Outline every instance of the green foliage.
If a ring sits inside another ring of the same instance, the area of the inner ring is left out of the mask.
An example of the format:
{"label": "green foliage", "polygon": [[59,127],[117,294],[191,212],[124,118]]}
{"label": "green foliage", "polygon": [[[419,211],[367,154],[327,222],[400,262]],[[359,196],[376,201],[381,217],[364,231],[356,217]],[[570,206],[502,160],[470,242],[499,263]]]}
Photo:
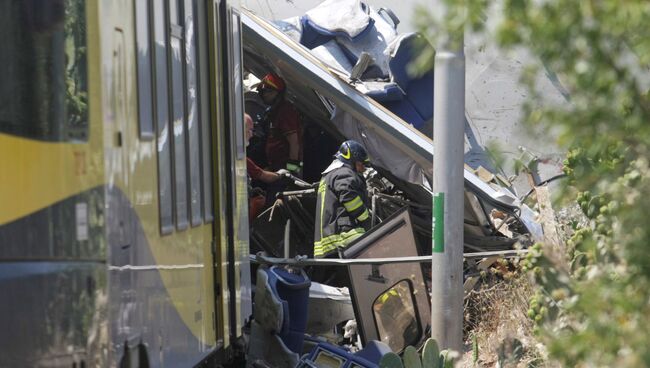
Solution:
{"label": "green foliage", "polygon": [[[587,226],[576,229],[566,245],[566,254],[557,254],[557,249],[544,244],[535,247],[523,264],[540,287],[540,291],[530,302],[529,316],[536,322],[538,335],[548,348],[550,355],[564,366],[622,366],[633,367],[650,365],[650,349],[648,327],[650,323],[650,228],[647,215],[650,203],[650,106],[648,72],[650,65],[650,32],[646,20],[650,18],[650,2],[644,0],[556,1],[504,0],[493,8],[482,0],[445,1],[451,10],[449,19],[435,23],[427,32],[431,37],[460,31],[464,27],[474,35],[481,34],[504,49],[525,49],[540,61],[540,65],[527,67],[522,80],[528,88],[528,101],[524,106],[525,122],[535,129],[544,128],[559,132],[559,144],[569,149],[565,162],[565,171],[568,176],[567,187],[563,194],[564,203],[577,202],[588,221]],[[535,83],[542,74],[557,78],[567,92],[568,103],[561,105],[546,105]],[[495,21],[481,24],[487,13]]]}

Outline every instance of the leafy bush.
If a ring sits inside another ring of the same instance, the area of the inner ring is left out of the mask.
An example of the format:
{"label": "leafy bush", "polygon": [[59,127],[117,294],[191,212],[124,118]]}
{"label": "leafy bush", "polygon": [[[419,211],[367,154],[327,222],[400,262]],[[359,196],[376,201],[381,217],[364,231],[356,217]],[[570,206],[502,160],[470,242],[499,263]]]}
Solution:
{"label": "leafy bush", "polygon": [[[548,244],[540,245],[529,257],[528,268],[541,289],[530,305],[529,316],[537,322],[539,339],[546,344],[552,357],[565,366],[622,366],[633,367],[650,365],[649,323],[650,317],[650,225],[648,214],[650,207],[650,101],[649,97],[650,33],[646,19],[650,19],[650,2],[643,0],[618,1],[614,0],[588,1],[560,0],[551,1],[505,0],[497,6],[483,0],[445,1],[452,12],[427,32],[430,38],[460,29],[465,24],[471,32],[481,31],[505,49],[525,49],[541,61],[543,68],[530,67],[522,81],[528,88],[528,102],[525,106],[525,121],[533,128],[543,127],[558,132],[559,144],[569,149],[564,169],[569,178],[560,199],[562,204],[577,202],[588,220],[587,226],[577,227],[565,247]],[[535,79],[540,72],[555,74],[567,92],[568,103],[562,106],[543,106],[543,97],[535,90]],[[486,27],[485,19],[498,15],[496,27]],[[430,22],[432,16],[422,16],[423,22]],[[557,249],[566,249],[566,254],[557,255]]]}

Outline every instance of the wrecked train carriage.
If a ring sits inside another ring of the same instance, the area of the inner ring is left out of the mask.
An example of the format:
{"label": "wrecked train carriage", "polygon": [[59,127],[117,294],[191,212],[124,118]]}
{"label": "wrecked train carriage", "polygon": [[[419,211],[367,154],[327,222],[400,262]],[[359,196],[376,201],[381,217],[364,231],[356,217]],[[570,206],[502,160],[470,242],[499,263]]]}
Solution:
{"label": "wrecked train carriage", "polygon": [[[374,193],[376,214],[380,220],[406,205],[413,213],[415,231],[421,251],[427,252],[430,248],[432,154],[433,143],[431,138],[377,101],[362,93],[364,81],[351,79],[343,72],[315,56],[309,49],[281,31],[277,26],[244,10],[242,16],[243,30],[244,64],[246,70],[259,77],[272,70],[282,76],[287,83],[287,96],[301,112],[309,124],[315,124],[320,133],[335,143],[350,138],[362,142],[368,150],[377,173],[368,173],[369,192]],[[468,167],[465,171],[465,241],[467,251],[479,251],[509,249],[522,236],[541,233],[531,210],[521,205],[507,188],[493,183],[486,183]],[[291,228],[291,255],[310,254],[313,234],[313,204],[308,190],[289,197],[285,203],[287,208],[269,224],[270,211],[265,219],[259,219],[252,226],[252,245],[278,256],[283,255],[286,218],[294,218]],[[328,164],[335,147],[337,143],[317,152],[321,159],[313,161],[306,160],[305,167],[312,172],[312,180],[317,181],[319,172]],[[316,162],[323,167],[309,167],[311,162]],[[392,77],[384,85],[390,85]]]}

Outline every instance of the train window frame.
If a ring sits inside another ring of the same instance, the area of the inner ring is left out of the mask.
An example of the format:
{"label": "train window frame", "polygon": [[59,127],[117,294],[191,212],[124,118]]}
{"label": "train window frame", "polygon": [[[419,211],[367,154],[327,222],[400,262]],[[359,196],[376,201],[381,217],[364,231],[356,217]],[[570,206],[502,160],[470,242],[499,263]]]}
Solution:
{"label": "train window frame", "polygon": [[[245,129],[244,118],[244,105],[243,92],[241,96],[236,96],[234,101],[235,119],[235,154],[236,160],[244,160],[246,156]],[[233,86],[232,90],[237,91],[243,91],[242,78],[243,80],[243,54],[241,48],[233,46],[232,50],[234,63],[232,76]],[[232,29],[232,35],[233,39],[241,39],[242,28],[240,15],[233,11],[231,15]]]}
{"label": "train window frame", "polygon": [[155,95],[156,133],[158,169],[158,194],[160,229],[161,235],[168,235],[174,232],[174,197],[172,163],[172,143],[170,138],[169,90],[167,44],[166,2],[165,0],[153,0],[151,13],[153,20],[151,26],[153,31],[154,49],[154,60],[153,64],[155,75]]}
{"label": "train window frame", "polygon": [[134,1],[134,14],[136,41],[136,66],[138,93],[137,92],[138,108],[138,119],[139,139],[142,141],[150,141],[154,139],[156,135],[154,132],[156,129],[154,112],[155,108],[154,99],[154,80],[155,76],[153,64],[153,56],[154,50],[152,50],[153,27],[151,23],[152,15],[152,2],[145,0],[143,1]]}
{"label": "train window frame", "polygon": [[184,63],[185,55],[184,48],[183,25],[175,23],[182,19],[181,15],[182,9],[178,7],[177,0],[167,2],[168,9],[166,21],[169,32],[167,40],[168,67],[170,96],[169,106],[171,115],[172,142],[172,163],[175,217],[176,229],[181,232],[189,227],[189,217],[188,188],[187,184],[188,178],[186,146],[186,132],[187,120],[185,104],[185,72]]}
{"label": "train window frame", "polygon": [[[83,1],[77,9],[67,0],[61,8],[59,3],[45,3],[40,7],[30,8],[28,12],[19,1],[6,3],[19,14],[6,13],[9,21],[3,22],[3,34],[17,44],[4,64],[7,75],[14,77],[0,86],[0,133],[46,142],[87,143],[90,135],[89,91],[88,86],[89,79],[88,62],[87,7]],[[11,48],[12,43],[3,47]],[[30,49],[25,45],[34,45]],[[47,50],[40,53],[36,50]],[[76,13],[76,18],[70,15]],[[67,28],[73,32],[66,32]],[[68,25],[72,21],[76,23]]]}
{"label": "train window frame", "polygon": [[186,149],[188,188],[188,198],[190,225],[194,227],[201,225],[203,221],[201,182],[201,129],[199,109],[198,84],[196,29],[195,17],[196,13],[196,0],[182,0],[183,6],[183,21],[185,60],[185,83],[184,87],[186,107]]}
{"label": "train window frame", "polygon": [[[210,87],[209,78],[198,78],[197,83],[197,87],[199,99],[199,103],[201,134],[201,172],[202,178],[201,185],[203,218],[206,223],[214,220],[214,201],[213,152],[212,137],[213,132],[212,119],[210,109],[210,101],[218,101],[220,97],[219,91],[212,91]],[[212,71],[210,70],[209,53],[209,44],[208,21],[207,12],[209,8],[206,3],[202,1],[198,1],[197,14],[203,15],[196,18],[197,34],[197,58],[199,75],[211,75],[216,81],[216,85],[219,86],[221,82],[220,77],[220,73],[214,73],[214,70],[221,70],[220,66],[216,66]],[[218,47],[222,40],[217,32],[215,42]],[[215,22],[219,23],[219,18],[216,17]],[[220,29],[218,23],[215,29]],[[218,94],[213,97],[212,93]]]}

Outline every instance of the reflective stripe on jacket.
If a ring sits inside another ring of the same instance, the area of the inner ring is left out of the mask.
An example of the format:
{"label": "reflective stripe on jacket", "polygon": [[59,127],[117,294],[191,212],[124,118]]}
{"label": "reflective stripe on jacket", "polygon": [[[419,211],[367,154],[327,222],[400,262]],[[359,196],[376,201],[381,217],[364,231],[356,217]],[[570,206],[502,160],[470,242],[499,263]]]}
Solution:
{"label": "reflective stripe on jacket", "polygon": [[364,234],[370,224],[370,217],[366,206],[367,198],[365,180],[351,167],[336,160],[325,173],[319,184],[316,208],[314,246],[314,257],[323,257],[349,244],[354,240]]}

